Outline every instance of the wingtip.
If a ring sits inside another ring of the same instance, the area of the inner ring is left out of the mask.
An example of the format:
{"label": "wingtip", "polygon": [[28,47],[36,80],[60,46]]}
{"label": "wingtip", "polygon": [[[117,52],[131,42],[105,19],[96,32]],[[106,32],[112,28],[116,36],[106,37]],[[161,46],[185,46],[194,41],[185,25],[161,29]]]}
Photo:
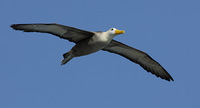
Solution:
{"label": "wingtip", "polygon": [[168,81],[170,82],[175,80],[170,76],[171,77],[165,78],[164,79]]}
{"label": "wingtip", "polygon": [[13,24],[9,26],[12,28],[14,28],[15,24]]}
{"label": "wingtip", "polygon": [[167,72],[168,74],[168,79],[167,77],[168,81],[174,81],[174,80],[171,75]]}
{"label": "wingtip", "polygon": [[17,24],[13,24],[9,26],[12,27],[10,28],[16,29]]}
{"label": "wingtip", "polygon": [[171,81],[174,81],[173,77],[172,79],[171,77]]}
{"label": "wingtip", "polygon": [[175,80],[170,76],[172,75],[168,75],[166,76],[158,76],[156,77],[160,77],[160,78],[170,82]]}

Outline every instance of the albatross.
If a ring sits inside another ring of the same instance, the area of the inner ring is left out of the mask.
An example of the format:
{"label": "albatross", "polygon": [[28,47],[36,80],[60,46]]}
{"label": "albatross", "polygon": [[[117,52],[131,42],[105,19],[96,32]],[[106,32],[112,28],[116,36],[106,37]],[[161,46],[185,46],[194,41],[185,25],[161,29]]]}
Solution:
{"label": "albatross", "polygon": [[61,65],[63,65],[70,61],[72,58],[87,55],[96,52],[100,50],[106,51],[120,55],[139,65],[148,72],[150,72],[156,76],[166,80],[169,81],[174,81],[170,74],[156,61],[150,57],[147,53],[144,52],[124,44],[115,40],[113,40],[114,37],[120,34],[124,34],[126,32],[123,30],[119,30],[115,28],[112,28],[105,32],[97,31],[99,32],[87,31],[83,30],[72,27],[62,25],[54,23],[49,24],[37,23],[35,24],[15,24],[11,25],[12,28],[16,30],[20,30],[26,32],[32,32],[49,33],[57,36],[63,39],[65,39],[71,42],[74,42],[75,44],[70,51],[64,54],[63,53],[63,58],[61,61]]}

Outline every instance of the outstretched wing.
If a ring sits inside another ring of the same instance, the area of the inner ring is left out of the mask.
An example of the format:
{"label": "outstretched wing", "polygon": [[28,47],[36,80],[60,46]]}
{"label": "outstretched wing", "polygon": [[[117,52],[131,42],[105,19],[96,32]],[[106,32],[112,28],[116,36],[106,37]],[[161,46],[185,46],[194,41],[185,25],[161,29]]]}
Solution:
{"label": "outstretched wing", "polygon": [[25,32],[34,32],[49,33],[57,36],[61,38],[69,40],[69,41],[77,43],[79,41],[84,39],[88,37],[91,37],[95,34],[92,32],[86,31],[71,27],[58,24],[52,23],[54,24],[15,24],[11,25],[12,28],[16,30],[21,30]]}
{"label": "outstretched wing", "polygon": [[102,50],[107,51],[109,52],[118,54],[128,59],[133,62],[137,63],[138,64],[142,67],[148,72],[150,72],[158,77],[159,77],[168,81],[172,80],[173,81],[174,81],[172,77],[170,75],[158,62],[153,59],[147,54],[146,53],[131,47],[124,44],[120,42],[113,40],[112,40],[109,45],[102,49]]}

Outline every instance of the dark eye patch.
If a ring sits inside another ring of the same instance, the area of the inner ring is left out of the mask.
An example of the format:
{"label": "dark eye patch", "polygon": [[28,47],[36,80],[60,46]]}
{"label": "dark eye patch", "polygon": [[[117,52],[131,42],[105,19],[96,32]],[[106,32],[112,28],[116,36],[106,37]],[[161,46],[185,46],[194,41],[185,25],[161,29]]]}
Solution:
{"label": "dark eye patch", "polygon": [[113,31],[113,28],[111,28],[111,31]]}

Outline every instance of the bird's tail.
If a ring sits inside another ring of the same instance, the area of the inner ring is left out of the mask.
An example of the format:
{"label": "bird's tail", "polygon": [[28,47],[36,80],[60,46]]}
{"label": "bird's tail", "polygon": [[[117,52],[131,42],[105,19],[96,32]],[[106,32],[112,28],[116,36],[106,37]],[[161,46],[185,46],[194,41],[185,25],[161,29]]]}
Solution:
{"label": "bird's tail", "polygon": [[63,55],[64,59],[61,60],[61,65],[64,65],[65,64],[73,58],[73,56],[72,51],[70,51],[64,54]]}

